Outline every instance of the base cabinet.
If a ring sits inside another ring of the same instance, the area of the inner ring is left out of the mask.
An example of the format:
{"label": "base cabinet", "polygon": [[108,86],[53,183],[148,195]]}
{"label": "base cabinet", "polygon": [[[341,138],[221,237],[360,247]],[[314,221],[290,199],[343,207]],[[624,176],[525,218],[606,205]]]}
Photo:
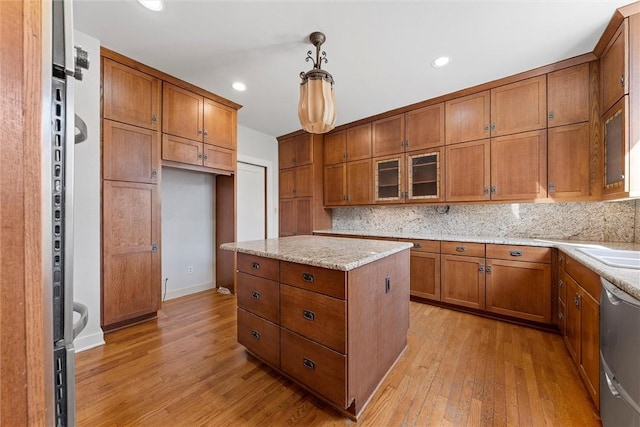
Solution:
{"label": "base cabinet", "polygon": [[598,275],[572,258],[561,252],[560,257],[565,258],[565,268],[560,264],[560,277],[564,279],[566,287],[566,323],[564,335],[565,344],[580,373],[588,391],[597,407],[599,407],[599,397],[600,363],[599,354],[600,292],[600,281]]}
{"label": "base cabinet", "polygon": [[380,382],[406,347],[409,322],[409,251],[406,250],[346,272],[282,261],[238,253],[238,342],[259,358],[305,387],[326,401],[355,418],[359,415]]}

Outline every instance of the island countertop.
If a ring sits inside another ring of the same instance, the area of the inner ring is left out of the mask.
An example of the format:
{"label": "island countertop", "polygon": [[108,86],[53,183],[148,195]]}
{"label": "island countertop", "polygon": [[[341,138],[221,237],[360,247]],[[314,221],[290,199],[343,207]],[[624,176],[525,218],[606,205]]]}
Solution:
{"label": "island countertop", "polygon": [[297,263],[343,271],[349,271],[375,261],[410,248],[413,244],[406,242],[369,240],[318,236],[302,235],[281,238],[227,243],[220,245],[221,249]]}

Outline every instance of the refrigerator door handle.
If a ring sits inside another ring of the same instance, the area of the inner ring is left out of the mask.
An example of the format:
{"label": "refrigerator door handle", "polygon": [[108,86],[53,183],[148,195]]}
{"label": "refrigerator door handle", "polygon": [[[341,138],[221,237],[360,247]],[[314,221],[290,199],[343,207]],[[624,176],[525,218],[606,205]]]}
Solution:
{"label": "refrigerator door handle", "polygon": [[73,338],[75,339],[86,326],[88,322],[88,307],[81,303],[73,301],[73,311],[80,314],[80,319],[73,324]]}
{"label": "refrigerator door handle", "polygon": [[603,369],[608,388],[613,396],[621,399],[628,405],[638,414],[640,415],[640,406],[628,393],[624,388],[620,382],[618,381],[605,360],[601,351],[600,353],[601,369]]}
{"label": "refrigerator door handle", "polygon": [[87,139],[88,135],[87,126],[83,119],[76,114],[75,115],[75,144],[81,143]]}

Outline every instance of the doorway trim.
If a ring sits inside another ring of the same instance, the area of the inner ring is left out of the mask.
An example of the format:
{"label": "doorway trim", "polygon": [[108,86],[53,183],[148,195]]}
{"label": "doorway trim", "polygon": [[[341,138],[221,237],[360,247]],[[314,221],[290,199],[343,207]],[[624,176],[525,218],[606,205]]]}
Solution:
{"label": "doorway trim", "polygon": [[256,166],[264,167],[266,171],[266,193],[265,197],[266,205],[266,228],[267,238],[278,238],[278,226],[276,209],[278,201],[277,197],[278,193],[275,188],[275,178],[273,166],[273,162],[272,161],[241,154],[237,154],[237,163],[243,163],[252,164]]}

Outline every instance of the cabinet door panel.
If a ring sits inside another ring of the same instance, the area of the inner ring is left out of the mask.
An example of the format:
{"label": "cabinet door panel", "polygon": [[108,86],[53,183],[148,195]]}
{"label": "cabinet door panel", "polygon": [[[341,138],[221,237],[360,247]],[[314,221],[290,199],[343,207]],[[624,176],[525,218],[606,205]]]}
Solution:
{"label": "cabinet door panel", "polygon": [[193,140],[164,134],[162,140],[162,156],[163,160],[173,161],[201,166],[203,163],[203,144]]}
{"label": "cabinet door panel", "polygon": [[373,122],[372,127],[373,141],[373,157],[391,154],[400,153],[404,152],[403,140],[404,142],[404,114],[394,116],[379,120]]}
{"label": "cabinet door panel", "polygon": [[280,237],[292,236],[296,234],[296,199],[280,199],[279,224],[279,231]]}
{"label": "cabinet door panel", "polygon": [[309,165],[307,166],[297,167],[294,169],[295,179],[295,197],[309,197],[313,196],[313,165]]}
{"label": "cabinet door panel", "polygon": [[553,127],[588,121],[590,108],[589,93],[589,63],[579,65],[548,74],[548,127]]}
{"label": "cabinet door panel", "polygon": [[603,52],[600,59],[601,73],[601,113],[603,114],[617,102],[624,94],[628,93],[628,81],[629,75],[627,66],[626,51],[628,44],[628,35],[627,20],[625,19],[620,26]]}
{"label": "cabinet door panel", "polygon": [[491,119],[492,123],[491,136],[500,136],[546,128],[547,124],[546,75],[537,77],[502,86],[491,90]]}
{"label": "cabinet door panel", "polygon": [[128,125],[103,119],[103,179],[112,180],[149,183],[154,184],[158,183],[160,168],[160,158],[159,135],[158,131]]}
{"label": "cabinet door panel", "polygon": [[407,200],[416,201],[425,201],[432,202],[444,200],[442,188],[442,149],[432,149],[426,152],[414,152],[406,154],[407,186]]}
{"label": "cabinet door panel", "polygon": [[279,168],[282,169],[293,167],[296,165],[295,140],[293,137],[279,141]]}
{"label": "cabinet door panel", "polygon": [[545,131],[535,131],[491,139],[491,200],[511,200],[545,198],[547,194],[547,136]]}
{"label": "cabinet door panel", "polygon": [[446,201],[481,201],[490,199],[489,189],[490,171],[490,140],[483,140],[452,145],[446,147],[445,178],[446,183],[445,187],[446,197]]}
{"label": "cabinet door panel", "polygon": [[308,235],[312,234],[313,214],[312,210],[313,198],[295,198],[296,222],[296,228],[295,235]]}
{"label": "cabinet door panel", "polygon": [[478,309],[485,309],[485,289],[484,258],[449,255],[441,255],[441,272],[442,276],[441,289],[441,301],[457,305]]}
{"label": "cabinet door panel", "polygon": [[480,93],[459,98],[445,102],[446,116],[446,126],[445,128],[446,144],[451,144],[488,138],[490,134],[490,91],[485,91]]}
{"label": "cabinet door panel", "polygon": [[261,357],[266,361],[276,367],[280,367],[280,330],[279,326],[252,314],[238,307],[237,312],[237,338],[238,342],[249,350]]}
{"label": "cabinet door panel", "polygon": [[371,203],[371,195],[373,186],[372,181],[371,159],[346,163],[347,204],[352,205],[359,205]]}
{"label": "cabinet door panel", "polygon": [[438,301],[440,300],[440,254],[421,252],[412,249],[410,257],[410,293],[411,295]]}
{"label": "cabinet door panel", "polygon": [[629,191],[629,164],[628,162],[629,156],[625,154],[629,152],[628,115],[629,108],[627,95],[620,100],[605,114],[602,119],[604,139],[604,188],[603,193],[607,195],[625,192]]}
{"label": "cabinet door panel", "polygon": [[279,179],[279,194],[280,198],[291,198],[295,197],[295,169],[288,169],[280,172]]}
{"label": "cabinet door panel", "polygon": [[189,91],[165,82],[163,83],[163,116],[162,131],[169,134],[202,142],[203,140],[203,114],[204,104],[203,97]]}
{"label": "cabinet door panel", "polygon": [[325,166],[341,163],[345,161],[346,157],[346,131],[342,131],[325,134],[323,138],[324,162]]}
{"label": "cabinet door panel", "polygon": [[236,151],[234,150],[226,149],[204,143],[203,146],[203,165],[206,167],[225,170],[233,172],[236,167]]}
{"label": "cabinet door panel", "polygon": [[548,162],[549,196],[553,198],[575,198],[588,196],[590,192],[590,155],[589,122],[548,129]]}
{"label": "cabinet door panel", "polygon": [[232,150],[236,150],[236,133],[237,127],[236,120],[237,114],[236,110],[208,99],[204,98],[203,105],[204,110],[203,123],[203,140],[205,143],[225,148]]}
{"label": "cabinet door panel", "polygon": [[402,202],[404,199],[404,166],[403,155],[373,159],[374,169],[374,202],[379,203],[387,203]]}
{"label": "cabinet door panel", "polygon": [[346,170],[346,165],[343,163],[326,166],[324,167],[324,185],[323,189],[324,197],[324,204],[327,206],[337,206],[346,204],[346,187],[347,183]]}
{"label": "cabinet door panel", "polygon": [[407,150],[418,150],[440,146],[445,144],[444,102],[412,111],[406,113],[406,130]]}
{"label": "cabinet door panel", "polygon": [[597,301],[585,292],[582,292],[580,297],[581,331],[580,336],[581,340],[580,355],[580,367],[581,375],[587,386],[587,388],[597,406],[599,401],[599,382],[600,366],[599,351],[600,347],[599,336],[599,328],[600,322],[599,311],[600,307]]}
{"label": "cabinet door panel", "polygon": [[305,133],[294,137],[293,141],[295,153],[295,166],[311,165],[314,159],[313,156],[313,135]]}
{"label": "cabinet door panel", "polygon": [[372,158],[372,126],[370,122],[365,124],[347,129],[346,134],[346,150],[347,154],[346,159],[348,161],[353,161]]}
{"label": "cabinet door panel", "polygon": [[155,312],[160,308],[161,276],[159,205],[158,185],[148,184],[103,181],[103,252],[102,325],[108,325]]}
{"label": "cabinet door panel", "polygon": [[566,346],[574,362],[579,366],[580,342],[580,327],[581,323],[578,297],[579,299],[579,287],[576,281],[568,275],[565,275],[566,281],[565,281],[567,293],[565,332],[565,336],[564,337]]}
{"label": "cabinet door panel", "polygon": [[160,113],[161,81],[156,78],[103,57],[103,118],[155,130],[159,130]]}
{"label": "cabinet door panel", "polygon": [[279,286],[278,282],[262,278],[245,273],[238,272],[237,299],[238,306],[254,314],[276,323],[280,323],[280,313]]}
{"label": "cabinet door panel", "polygon": [[487,259],[486,274],[486,309],[492,312],[547,324],[551,323],[551,272],[549,264],[534,263],[491,259]]}

